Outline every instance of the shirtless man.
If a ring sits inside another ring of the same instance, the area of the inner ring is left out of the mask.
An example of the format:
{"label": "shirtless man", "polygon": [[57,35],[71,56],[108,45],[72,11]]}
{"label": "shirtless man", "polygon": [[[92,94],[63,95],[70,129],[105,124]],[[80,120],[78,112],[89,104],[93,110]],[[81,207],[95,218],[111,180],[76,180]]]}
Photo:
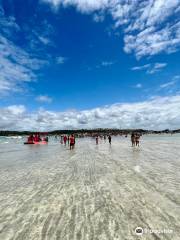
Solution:
{"label": "shirtless man", "polygon": [[75,139],[74,135],[71,135],[69,141],[70,139],[70,150],[74,149],[75,143]]}

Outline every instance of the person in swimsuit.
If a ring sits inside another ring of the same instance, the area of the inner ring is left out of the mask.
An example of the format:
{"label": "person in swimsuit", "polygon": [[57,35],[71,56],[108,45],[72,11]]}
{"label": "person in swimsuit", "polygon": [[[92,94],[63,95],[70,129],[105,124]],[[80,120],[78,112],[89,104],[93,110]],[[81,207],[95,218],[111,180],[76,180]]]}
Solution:
{"label": "person in swimsuit", "polygon": [[111,144],[111,136],[110,135],[108,136],[109,144]]}
{"label": "person in swimsuit", "polygon": [[99,140],[98,136],[95,137],[96,143],[97,146],[99,141]]}
{"label": "person in swimsuit", "polygon": [[71,135],[70,138],[70,150],[74,149],[75,143],[75,139],[74,135]]}
{"label": "person in swimsuit", "polygon": [[135,134],[133,132],[131,135],[131,139],[132,147],[135,146]]}
{"label": "person in swimsuit", "polygon": [[63,144],[63,142],[64,136],[62,134],[60,137],[60,143]]}
{"label": "person in swimsuit", "polygon": [[67,140],[67,136],[65,134],[63,141],[64,139],[64,144],[66,145]]}
{"label": "person in swimsuit", "polygon": [[30,135],[28,138],[27,142],[29,143],[33,143],[34,137],[33,135]]}
{"label": "person in swimsuit", "polygon": [[135,142],[136,146],[138,146],[139,148],[140,136],[141,135],[137,134],[135,136]]}
{"label": "person in swimsuit", "polygon": [[36,142],[40,142],[41,140],[39,133],[38,135],[37,133],[34,137],[33,141]]}

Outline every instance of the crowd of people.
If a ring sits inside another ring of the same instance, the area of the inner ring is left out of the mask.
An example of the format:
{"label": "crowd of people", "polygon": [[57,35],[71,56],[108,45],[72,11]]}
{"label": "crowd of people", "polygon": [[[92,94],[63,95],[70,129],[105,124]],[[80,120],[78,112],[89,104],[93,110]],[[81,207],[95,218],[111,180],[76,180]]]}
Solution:
{"label": "crowd of people", "polygon": [[103,136],[99,135],[101,136],[97,135],[95,136],[96,144],[97,146],[99,143],[99,139],[104,139],[106,142],[106,138],[108,138],[108,141],[110,145],[111,143],[111,138],[112,140],[111,135],[106,136],[106,135]]}
{"label": "crowd of people", "polygon": [[[70,151],[71,150],[75,148],[76,139],[75,141],[75,135],[73,134],[69,135],[61,135],[60,138],[60,143],[66,145],[64,146],[68,145],[70,147]],[[28,143],[41,142],[41,141],[48,142],[48,138],[47,136],[43,137],[40,136],[40,134],[34,134],[29,136],[27,141]],[[110,135],[96,135],[92,136],[95,141],[96,145],[100,144],[99,143],[99,140],[103,140],[103,138],[105,142],[107,138],[110,145],[111,145],[112,140],[112,136]],[[140,137],[142,136],[138,133],[132,133],[131,135],[131,139],[132,147],[137,146],[139,147],[140,141]],[[127,138],[127,135],[124,136]],[[57,138],[57,136],[54,137]]]}
{"label": "crowd of people", "polygon": [[68,136],[70,135],[66,136],[68,135],[61,135],[60,138],[60,143],[65,145],[66,147],[67,143],[70,147],[70,150],[74,149],[75,145],[75,137],[72,133],[72,135]]}
{"label": "crowd of people", "polygon": [[[139,147],[140,145],[140,139],[141,135],[138,133],[132,133],[131,135],[131,139],[132,147],[137,146]],[[111,143],[112,139],[111,135],[106,136],[106,135],[103,136],[99,135],[101,136],[96,135],[95,137],[96,145],[100,144],[99,143],[99,139],[104,139],[106,142],[106,138],[108,138],[108,141],[111,146]],[[126,138],[129,136],[125,135],[125,139]]]}
{"label": "crowd of people", "polygon": [[131,139],[132,147],[137,146],[139,147],[140,139],[140,134],[136,133],[132,133],[131,135]]}
{"label": "crowd of people", "polygon": [[48,137],[47,136],[43,137],[40,136],[40,134],[37,134],[33,135],[33,134],[29,136],[27,140],[28,143],[40,142],[43,141],[48,142]]}

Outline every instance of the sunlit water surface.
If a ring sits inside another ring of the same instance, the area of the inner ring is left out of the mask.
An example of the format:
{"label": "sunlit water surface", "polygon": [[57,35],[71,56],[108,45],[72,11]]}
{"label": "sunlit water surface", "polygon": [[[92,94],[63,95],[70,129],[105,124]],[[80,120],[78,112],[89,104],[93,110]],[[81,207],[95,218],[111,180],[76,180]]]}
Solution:
{"label": "sunlit water surface", "polygon": [[[102,139],[97,147],[93,139],[77,139],[76,148],[72,151],[62,145],[57,140],[51,139],[48,145],[35,146],[23,145],[24,139],[0,138],[0,240],[56,240],[118,240],[145,239],[180,240],[180,135],[171,135],[153,136],[142,136],[140,148],[131,147],[130,139],[122,137],[112,138],[112,146]],[[137,227],[141,227],[145,230],[169,230],[169,233],[145,233],[139,238],[133,230]]]}

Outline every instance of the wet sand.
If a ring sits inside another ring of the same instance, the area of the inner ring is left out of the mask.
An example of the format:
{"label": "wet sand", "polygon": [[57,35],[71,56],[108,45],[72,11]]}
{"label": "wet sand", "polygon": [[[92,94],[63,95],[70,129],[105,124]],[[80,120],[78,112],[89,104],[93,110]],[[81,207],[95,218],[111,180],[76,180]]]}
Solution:
{"label": "wet sand", "polygon": [[[145,137],[140,148],[131,148],[129,139],[119,138],[112,138],[112,146],[102,141],[97,147],[94,141],[87,139],[77,140],[76,150],[71,151],[66,147],[54,142],[46,146],[26,146],[19,143],[10,145],[1,143],[0,148],[0,240],[98,240],[128,240],[141,239],[154,240],[159,239],[180,240],[180,138],[173,141],[171,137],[164,139],[149,139]],[[145,229],[161,230],[165,229],[173,232],[164,234],[148,233],[138,237],[133,230],[138,227]]]}

